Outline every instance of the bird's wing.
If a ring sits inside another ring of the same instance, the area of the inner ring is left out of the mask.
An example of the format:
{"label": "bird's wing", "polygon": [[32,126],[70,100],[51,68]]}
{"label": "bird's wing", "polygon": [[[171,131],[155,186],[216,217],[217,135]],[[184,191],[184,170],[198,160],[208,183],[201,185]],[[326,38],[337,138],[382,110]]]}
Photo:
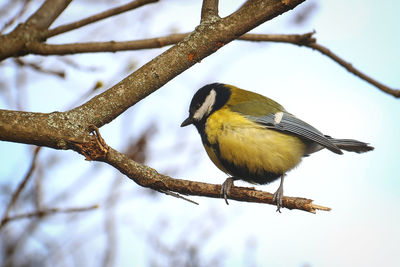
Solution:
{"label": "bird's wing", "polygon": [[325,147],[335,153],[339,154],[343,154],[343,152],[325,136],[319,131],[312,126],[305,122],[297,118],[291,114],[284,111],[274,113],[264,116],[255,116],[242,114],[247,118],[268,128],[283,132],[294,134],[303,139],[309,140],[317,143]]}

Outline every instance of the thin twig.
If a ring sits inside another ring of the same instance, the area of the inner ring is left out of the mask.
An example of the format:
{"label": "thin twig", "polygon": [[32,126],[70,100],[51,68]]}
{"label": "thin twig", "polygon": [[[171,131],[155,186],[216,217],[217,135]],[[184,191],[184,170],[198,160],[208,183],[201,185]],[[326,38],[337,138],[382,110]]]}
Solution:
{"label": "thin twig", "polygon": [[42,73],[49,74],[57,76],[61,78],[65,78],[65,73],[64,71],[60,71],[48,69],[45,69],[39,65],[34,63],[27,62],[23,60],[20,58],[14,58],[14,60],[19,66],[24,67],[29,67],[37,71]]}
{"label": "thin twig", "polygon": [[49,208],[32,212],[30,212],[22,214],[15,215],[10,217],[6,217],[3,222],[2,220],[2,226],[11,221],[28,218],[38,217],[42,217],[50,215],[65,213],[71,213],[82,212],[91,210],[96,209],[100,206],[97,205],[92,205],[92,206],[76,208],[64,208],[66,209],[58,208]]}
{"label": "thin twig", "polygon": [[369,83],[384,92],[398,98],[400,97],[400,90],[391,88],[379,82],[362,72],[357,69],[350,63],[346,61],[337,55],[327,48],[317,43],[314,37],[315,31],[303,34],[284,35],[284,34],[279,35],[271,34],[245,34],[239,38],[240,40],[257,41],[279,42],[284,43],[288,43],[308,47],[319,52],[324,55],[328,57],[343,67],[351,73],[355,75],[361,79]]}
{"label": "thin twig", "polygon": [[161,190],[163,189],[159,190],[161,192],[167,195],[169,195],[175,197],[179,199],[182,199],[196,205],[198,205],[200,204],[188,198],[182,196],[182,195],[166,190]]}
{"label": "thin twig", "polygon": [[29,167],[28,171],[23,179],[13,194],[9,203],[5,211],[0,223],[0,229],[3,227],[8,220],[8,216],[12,208],[18,199],[22,191],[25,187],[27,183],[32,176],[33,172],[35,169],[39,151],[40,151],[41,147],[36,147],[33,156],[30,167]]}
{"label": "thin twig", "polygon": [[[175,44],[181,41],[191,33],[181,33],[179,34],[172,34],[165,36],[139,40],[126,41],[114,42],[116,41],[100,42],[74,43],[68,44],[49,44],[34,42],[28,44],[28,48],[31,53],[43,55],[60,55],[95,52],[112,52],[132,50],[148,49],[159,48]],[[313,32],[302,34],[245,34],[239,37],[238,40],[256,41],[263,42],[281,42],[299,45],[304,45],[311,42],[315,42],[315,38],[312,37]]]}
{"label": "thin twig", "polygon": [[82,27],[87,25],[104,19],[113,16],[126,12],[130,10],[135,9],[144,5],[156,2],[159,0],[136,0],[120,6],[115,8],[111,9],[105,11],[86,18],[69,24],[59,26],[53,29],[47,31],[44,35],[45,38],[47,38],[63,33]]}
{"label": "thin twig", "polygon": [[28,44],[28,48],[31,53],[42,55],[62,55],[82,53],[103,52],[112,52],[132,50],[159,48],[166,46],[175,44],[184,39],[189,33],[184,33],[182,34],[172,34],[167,36],[147,39],[139,40],[128,41],[114,42],[116,41],[100,42],[77,43],[54,45],[56,44],[48,44],[37,42],[33,42]]}
{"label": "thin twig", "polygon": [[330,58],[336,62],[350,72],[379,89],[384,92],[393,96],[396,98],[400,98],[400,89],[397,89],[391,88],[381,83],[362,72],[352,66],[352,64],[344,60],[332,52],[327,48],[323,46],[316,43],[311,43],[306,45],[306,46],[318,51],[322,54]]}
{"label": "thin twig", "polygon": [[245,34],[238,38],[238,40],[242,40],[258,42],[271,42],[288,43],[298,45],[300,46],[305,45],[316,42],[316,39],[312,36],[316,33],[314,31],[302,34]]}

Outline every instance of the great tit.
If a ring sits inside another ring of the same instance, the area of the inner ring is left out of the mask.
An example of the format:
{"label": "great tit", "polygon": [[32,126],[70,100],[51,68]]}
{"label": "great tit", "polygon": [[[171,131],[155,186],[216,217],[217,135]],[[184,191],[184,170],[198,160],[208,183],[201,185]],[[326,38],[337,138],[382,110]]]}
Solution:
{"label": "great tit", "polygon": [[181,127],[192,124],[197,128],[206,152],[214,164],[220,169],[232,177],[226,179],[221,188],[221,192],[227,204],[227,196],[234,180],[242,180],[257,184],[267,184],[281,177],[280,186],[273,195],[279,212],[282,204],[283,190],[283,184],[285,173],[297,166],[303,157],[325,148],[337,154],[343,154],[342,150],[361,153],[375,149],[366,143],[350,139],[336,139],[323,134],[315,128],[286,111],[282,106],[273,100],[259,94],[241,89],[231,85],[216,83],[212,83],[200,88],[194,95],[189,108],[189,117],[182,122]]}

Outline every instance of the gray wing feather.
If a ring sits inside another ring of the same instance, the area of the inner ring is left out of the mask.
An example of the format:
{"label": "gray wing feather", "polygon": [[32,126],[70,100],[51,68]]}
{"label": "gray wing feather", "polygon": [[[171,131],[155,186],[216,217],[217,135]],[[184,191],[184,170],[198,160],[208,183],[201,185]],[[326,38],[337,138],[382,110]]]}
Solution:
{"label": "gray wing feather", "polygon": [[325,147],[335,153],[340,154],[344,153],[328,138],[322,134],[322,133],[312,126],[290,114],[285,112],[281,112],[280,116],[274,114],[270,114],[266,116],[245,116],[253,121],[262,125],[268,128],[284,132],[287,132],[298,136],[301,138],[309,140],[317,143]]}

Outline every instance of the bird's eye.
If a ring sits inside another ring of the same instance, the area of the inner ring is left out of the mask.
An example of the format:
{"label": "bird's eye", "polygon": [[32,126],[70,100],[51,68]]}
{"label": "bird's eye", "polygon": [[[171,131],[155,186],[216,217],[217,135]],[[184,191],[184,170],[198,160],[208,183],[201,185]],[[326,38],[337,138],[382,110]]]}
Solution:
{"label": "bird's eye", "polygon": [[198,110],[201,106],[200,102],[199,104],[198,102],[197,104],[193,106],[194,111],[195,110]]}

